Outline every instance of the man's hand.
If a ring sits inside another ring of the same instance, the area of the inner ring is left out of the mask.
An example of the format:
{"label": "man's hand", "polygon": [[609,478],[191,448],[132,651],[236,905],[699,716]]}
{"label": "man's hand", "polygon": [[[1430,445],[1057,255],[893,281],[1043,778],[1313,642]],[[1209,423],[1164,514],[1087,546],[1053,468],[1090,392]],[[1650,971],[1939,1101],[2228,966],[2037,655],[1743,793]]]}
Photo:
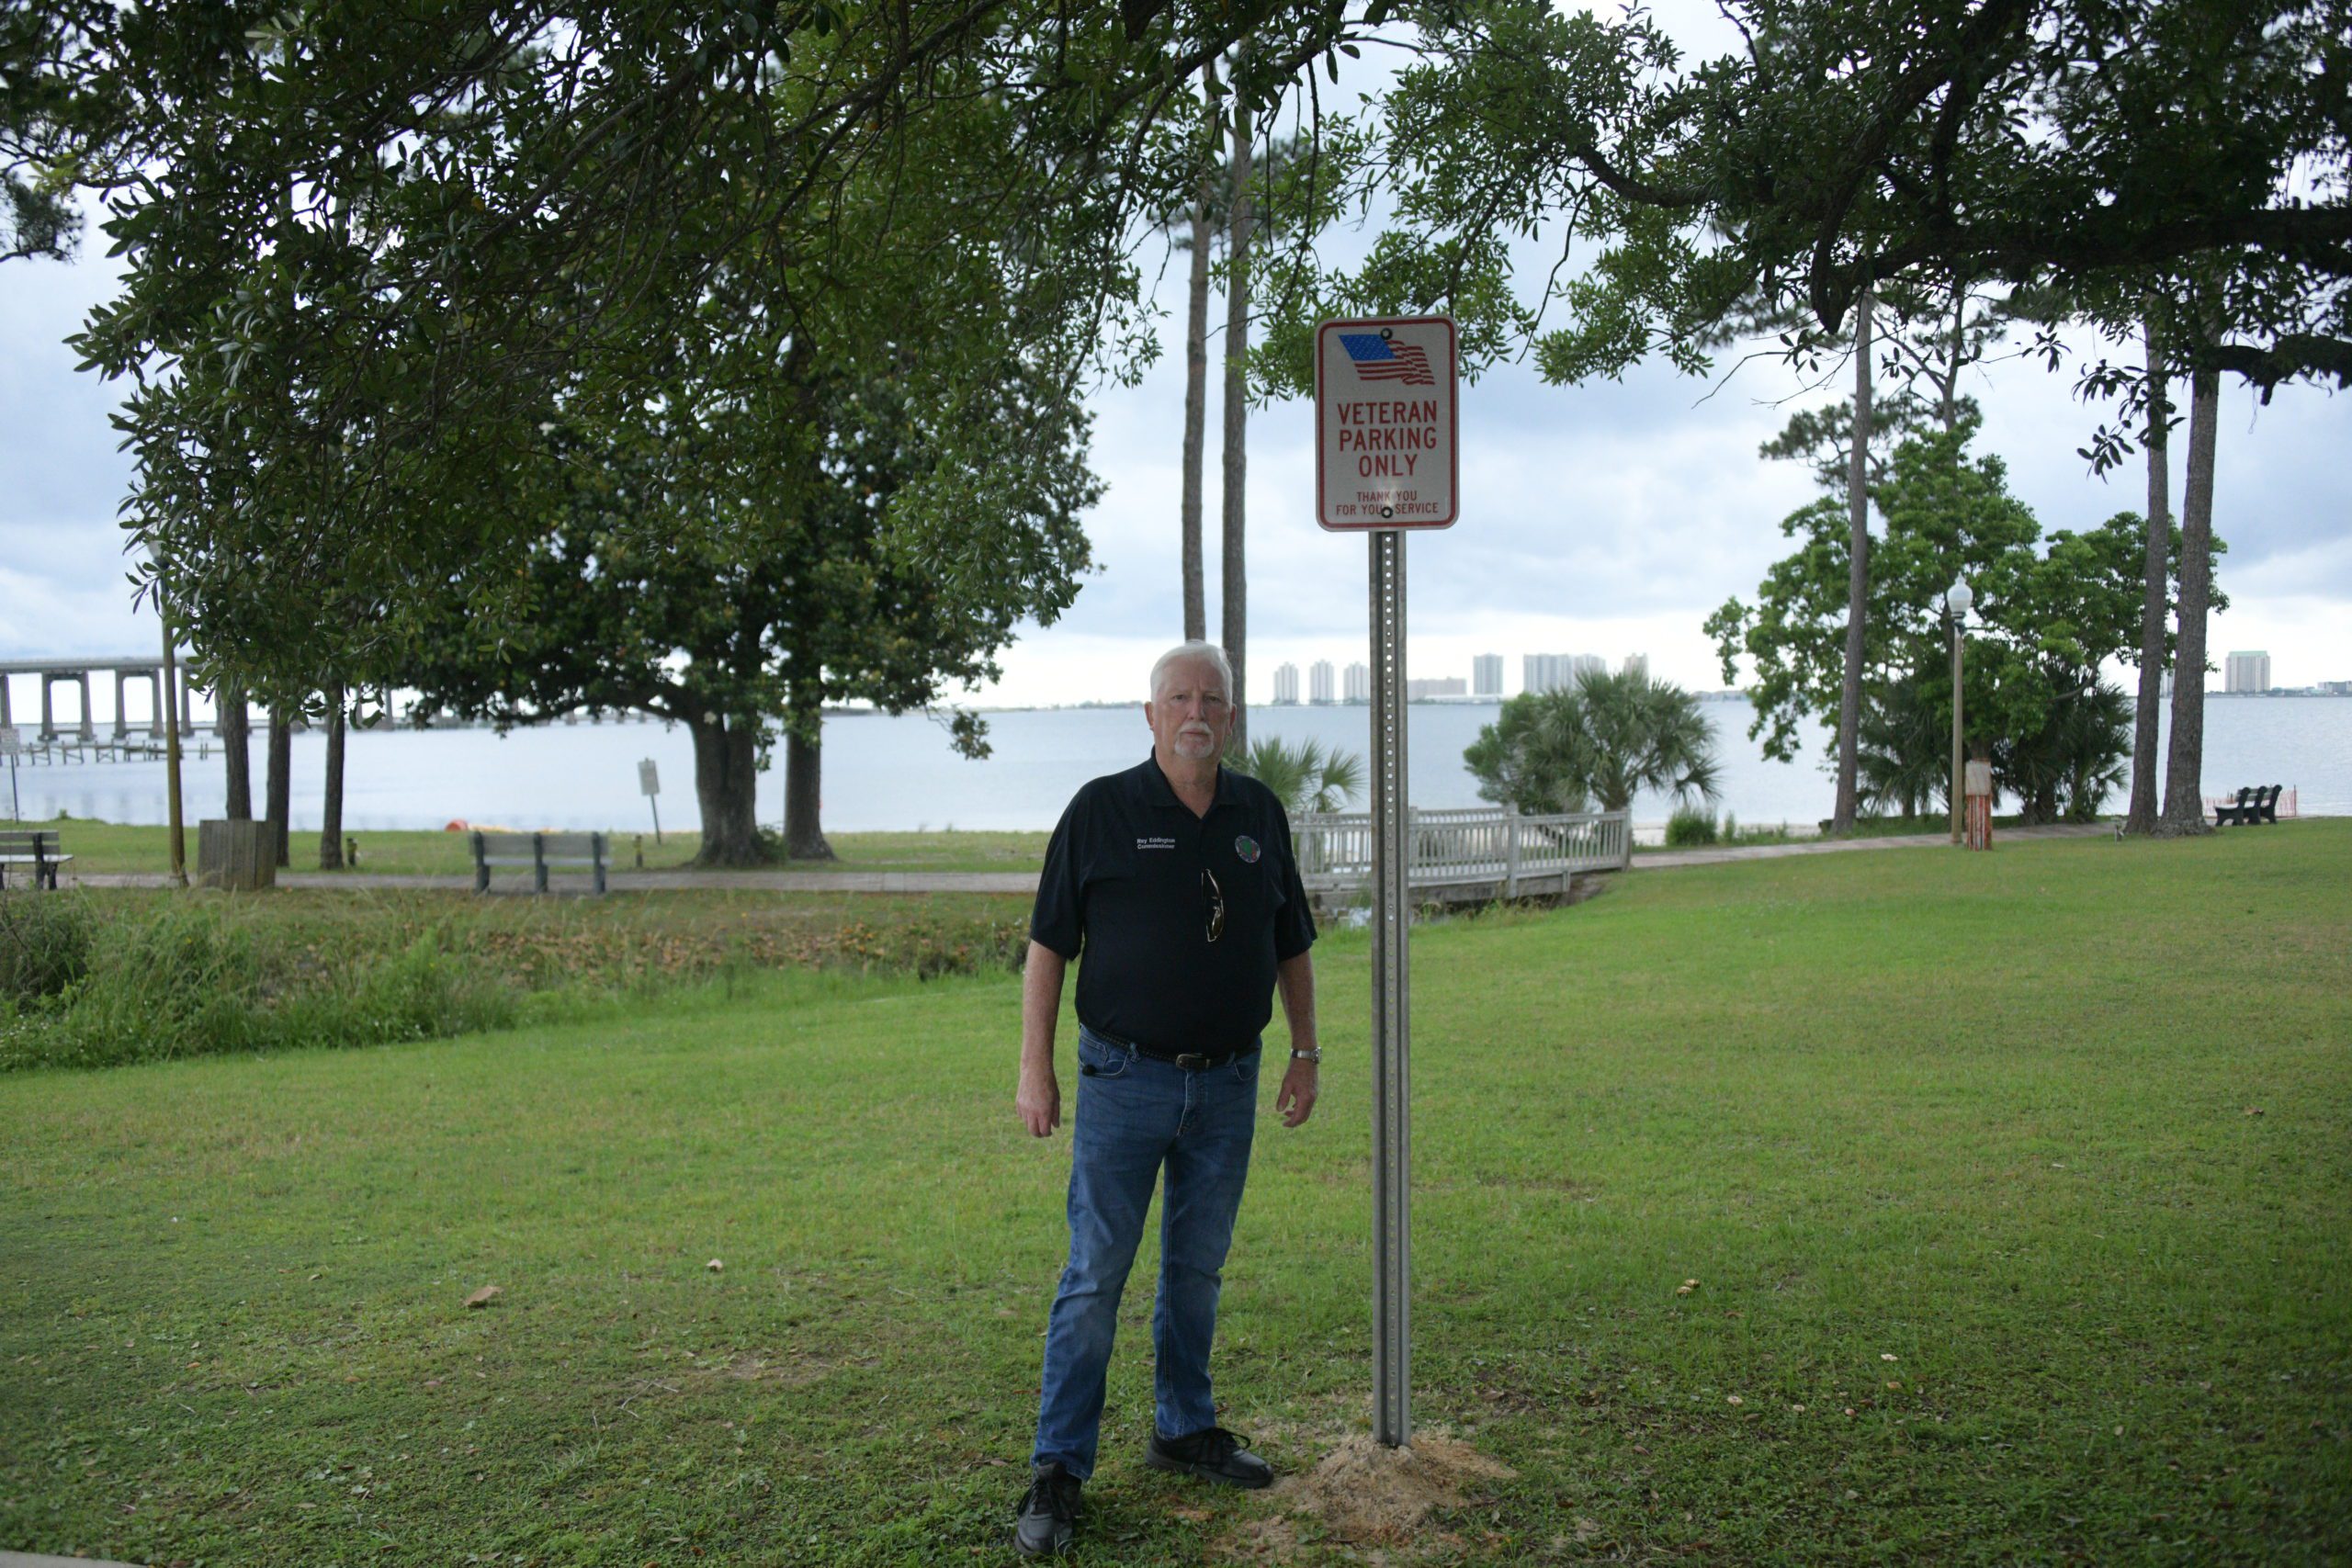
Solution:
{"label": "man's hand", "polygon": [[1311,1060],[1293,1058],[1285,1074],[1276,1099],[1276,1110],[1282,1113],[1285,1126],[1295,1128],[1304,1123],[1311,1114],[1318,1095],[1318,1066]]}
{"label": "man's hand", "polygon": [[1049,1135],[1058,1125],[1060,1118],[1058,1083],[1051,1066],[1037,1070],[1023,1067],[1015,1103],[1021,1120],[1034,1136],[1042,1138]]}

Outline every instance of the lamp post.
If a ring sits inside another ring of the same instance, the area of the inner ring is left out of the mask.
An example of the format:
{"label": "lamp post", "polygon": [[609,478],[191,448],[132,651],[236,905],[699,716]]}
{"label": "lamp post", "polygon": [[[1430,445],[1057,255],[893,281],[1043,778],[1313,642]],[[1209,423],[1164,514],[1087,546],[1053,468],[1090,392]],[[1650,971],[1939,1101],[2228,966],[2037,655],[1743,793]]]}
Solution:
{"label": "lamp post", "polygon": [[1963,579],[1957,579],[1942,598],[1951,627],[1952,721],[1951,739],[1951,769],[1950,791],[1951,820],[1951,841],[1957,846],[1963,840],[1963,721],[1962,656],[1965,619],[1973,601],[1973,592]]}

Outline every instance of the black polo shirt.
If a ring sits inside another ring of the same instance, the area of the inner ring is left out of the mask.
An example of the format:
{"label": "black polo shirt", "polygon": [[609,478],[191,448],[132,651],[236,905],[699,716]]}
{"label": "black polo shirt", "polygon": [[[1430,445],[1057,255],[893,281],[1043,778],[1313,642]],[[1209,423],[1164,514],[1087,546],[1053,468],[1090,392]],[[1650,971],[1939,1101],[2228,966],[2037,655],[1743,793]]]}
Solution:
{"label": "black polo shirt", "polygon": [[[1153,757],[1137,767],[1090,781],[1070,801],[1048,845],[1031,926],[1032,938],[1069,960],[1083,956],[1075,997],[1079,1019],[1098,1032],[1172,1051],[1222,1052],[1248,1046],[1271,1021],[1277,963],[1307,951],[1317,933],[1294,855],[1286,814],[1274,794],[1256,780],[1220,767],[1214,803],[1201,818],[1180,801]],[[1212,899],[1204,871],[1221,894],[1227,914],[1217,941],[1207,940]]]}

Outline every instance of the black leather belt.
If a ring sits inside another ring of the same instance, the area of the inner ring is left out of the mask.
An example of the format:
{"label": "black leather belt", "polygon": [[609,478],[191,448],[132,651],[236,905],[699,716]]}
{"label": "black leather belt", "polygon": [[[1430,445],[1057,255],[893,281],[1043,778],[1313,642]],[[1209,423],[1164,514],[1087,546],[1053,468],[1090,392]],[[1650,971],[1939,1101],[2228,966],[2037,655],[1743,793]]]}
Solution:
{"label": "black leather belt", "polygon": [[1152,1059],[1171,1063],[1187,1071],[1198,1071],[1222,1065],[1244,1055],[1255,1054],[1260,1048],[1258,1043],[1217,1053],[1185,1053],[1170,1051],[1141,1042],[1127,1040],[1090,1025],[1086,1029],[1102,1041]]}

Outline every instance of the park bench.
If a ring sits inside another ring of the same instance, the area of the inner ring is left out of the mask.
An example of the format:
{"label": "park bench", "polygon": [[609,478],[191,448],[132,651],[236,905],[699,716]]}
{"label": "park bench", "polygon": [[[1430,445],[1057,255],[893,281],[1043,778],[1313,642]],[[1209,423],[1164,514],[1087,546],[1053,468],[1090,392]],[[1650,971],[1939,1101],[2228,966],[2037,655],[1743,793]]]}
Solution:
{"label": "park bench", "polygon": [[56,889],[58,867],[74,858],[60,852],[58,833],[52,829],[0,829],[0,886],[5,886],[7,867],[28,866],[32,869],[32,886]]}
{"label": "park bench", "polygon": [[603,833],[503,833],[475,830],[470,834],[475,864],[474,890],[479,894],[490,891],[492,866],[531,866],[535,893],[548,893],[550,865],[584,865],[593,868],[593,890],[600,896],[606,891],[607,838]]}
{"label": "park bench", "polygon": [[2236,793],[2235,804],[2222,804],[2215,807],[2215,827],[2277,822],[2276,805],[2284,785],[2257,787],[2243,787]]}

